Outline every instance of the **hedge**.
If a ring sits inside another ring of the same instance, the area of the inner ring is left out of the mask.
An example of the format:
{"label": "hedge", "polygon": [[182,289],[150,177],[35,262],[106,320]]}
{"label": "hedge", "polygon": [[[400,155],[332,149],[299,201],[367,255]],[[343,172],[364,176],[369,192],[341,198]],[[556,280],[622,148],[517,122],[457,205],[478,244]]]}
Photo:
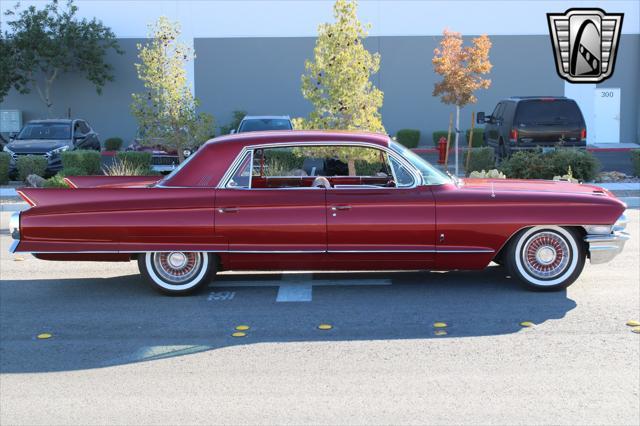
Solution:
{"label": "hedge", "polygon": [[19,156],[17,159],[16,164],[18,175],[18,179],[22,181],[26,181],[27,176],[34,174],[40,176],[44,176],[47,168],[48,162],[47,158],[43,156],[39,155],[27,155],[25,156]]}
{"label": "hedge", "polygon": [[9,173],[10,163],[11,157],[9,153],[5,152],[0,152],[0,184],[6,184],[9,179]]}
{"label": "hedge", "polygon": [[101,174],[101,156],[99,152],[90,150],[76,150],[72,151],[68,151],[62,152],[61,156],[63,167],[63,169],[75,168],[82,170],[82,175],[94,175]]}
{"label": "hedge", "polygon": [[[471,156],[469,162],[469,166],[466,170],[467,177],[473,171],[481,172],[479,171],[487,171],[495,168],[495,156],[493,148],[489,147],[484,147],[471,150]],[[466,154],[462,158],[466,166]]]}
{"label": "hedge", "polygon": [[420,138],[420,131],[415,129],[400,129],[396,134],[396,140],[401,144],[408,148],[417,148]]}
{"label": "hedge", "polygon": [[123,142],[122,138],[117,137],[113,137],[105,140],[104,145],[106,151],[118,151],[122,148]]}
{"label": "hedge", "polygon": [[631,151],[631,161],[632,163],[635,176],[636,176],[640,177],[640,149],[635,149]]}
{"label": "hedge", "polygon": [[[482,128],[474,128],[473,130],[473,134],[472,147],[481,147],[486,146],[486,144],[483,137],[484,133],[484,129]],[[465,141],[465,146],[468,146],[468,142],[470,137],[471,131],[471,129],[468,129],[465,133],[465,137],[466,137]]]}
{"label": "hedge", "polygon": [[78,168],[71,167],[59,172],[55,175],[44,182],[44,188],[69,188],[69,185],[64,181],[64,177],[71,176],[83,175],[83,170]]}
{"label": "hedge", "polygon": [[586,151],[571,149],[559,149],[546,153],[539,151],[521,151],[515,153],[501,165],[500,170],[510,178],[535,179],[553,179],[554,176],[564,176],[571,167],[573,177],[581,181],[592,181],[596,176],[599,170],[600,165],[596,158],[590,153]]}
{"label": "hedge", "polygon": [[143,151],[125,151],[123,152],[117,152],[116,158],[120,161],[127,163],[130,167],[134,168],[147,169],[151,169],[152,153]]}
{"label": "hedge", "polygon": [[[447,138],[448,132],[447,130],[440,130],[432,132],[432,136],[433,142],[435,147],[437,148],[438,146],[438,142],[441,136],[442,137]],[[451,135],[452,139],[455,137],[455,133],[452,131]]]}

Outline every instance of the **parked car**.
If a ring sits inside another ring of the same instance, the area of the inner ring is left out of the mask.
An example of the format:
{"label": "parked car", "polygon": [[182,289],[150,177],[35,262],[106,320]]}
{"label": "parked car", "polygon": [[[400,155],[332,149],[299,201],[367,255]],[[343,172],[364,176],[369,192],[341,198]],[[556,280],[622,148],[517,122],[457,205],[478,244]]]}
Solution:
{"label": "parked car", "polygon": [[240,123],[237,130],[232,130],[232,133],[240,133],[257,131],[276,130],[292,130],[293,126],[289,116],[245,116]]}
{"label": "parked car", "polygon": [[210,140],[165,178],[95,176],[66,178],[74,189],[19,188],[17,192],[31,207],[11,217],[10,230],[14,240],[10,252],[27,252],[45,260],[137,261],[141,272],[155,289],[167,294],[186,294],[206,286],[216,271],[230,270],[482,270],[492,261],[505,265],[513,276],[532,289],[554,290],[566,287],[578,278],[588,257],[593,264],[608,262],[619,254],[630,234],[624,232],[626,205],[608,191],[597,186],[556,181],[459,179],[447,176],[408,149],[390,140],[387,135],[343,132],[291,131],[283,132],[242,133]]}
{"label": "parked car", "polygon": [[[166,147],[161,143],[153,145],[144,145],[137,140],[127,147],[125,151],[136,151],[149,152],[152,154],[151,163],[151,170],[164,174],[171,173],[180,163],[177,151]],[[183,153],[184,159],[188,157],[199,148],[197,147],[192,147],[183,149]]]}
{"label": "parked car", "polygon": [[584,118],[576,102],[565,97],[513,97],[499,101],[491,115],[486,116],[484,112],[478,112],[477,122],[481,124],[487,123],[484,130],[484,139],[488,146],[493,147],[499,160],[509,157],[515,151],[542,148],[569,147],[586,148],[587,131]]}
{"label": "parked car", "polygon": [[97,134],[84,119],[49,119],[47,120],[33,120],[28,122],[17,135],[12,135],[8,144],[4,146],[3,150],[11,155],[10,175],[14,175],[16,171],[16,161],[19,156],[30,155],[40,155],[46,157],[48,161],[46,173],[50,176],[62,169],[61,152],[69,150],[100,150],[100,142]]}

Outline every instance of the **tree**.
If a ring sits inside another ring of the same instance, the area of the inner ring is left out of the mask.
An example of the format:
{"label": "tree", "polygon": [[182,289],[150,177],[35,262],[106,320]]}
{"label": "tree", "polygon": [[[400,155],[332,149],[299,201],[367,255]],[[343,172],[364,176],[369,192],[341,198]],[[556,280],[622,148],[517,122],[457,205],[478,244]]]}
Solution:
{"label": "tree", "polygon": [[456,108],[455,163],[455,173],[458,174],[458,147],[460,130],[459,125],[460,108],[468,104],[478,102],[474,92],[482,88],[486,89],[490,87],[492,81],[481,76],[490,73],[492,66],[489,60],[489,53],[491,46],[491,42],[488,36],[483,35],[472,40],[472,46],[463,47],[462,34],[445,30],[439,48],[434,49],[434,56],[432,60],[434,71],[442,76],[443,80],[435,84],[432,96],[441,96],[441,101],[446,104],[454,104]]}
{"label": "tree", "polygon": [[214,132],[214,121],[212,115],[196,112],[199,102],[193,95],[187,83],[185,64],[195,58],[193,49],[179,41],[180,27],[178,23],[169,21],[166,17],[160,17],[150,28],[150,42],[137,45],[140,62],[135,64],[139,78],[144,82],[145,91],[132,95],[133,101],[131,107],[133,115],[137,118],[143,145],[157,145],[159,139],[165,147],[177,150],[180,163],[184,160],[183,149],[193,147],[207,140]]}
{"label": "tree", "polygon": [[306,60],[305,65],[305,73],[302,77],[302,95],[315,106],[307,120],[295,120],[298,127],[322,129],[367,130],[375,132],[385,132],[379,111],[383,102],[383,93],[371,83],[370,77],[378,71],[381,57],[378,53],[372,54],[364,48],[363,41],[366,37],[369,26],[363,26],[357,18],[357,0],[336,0],[334,7],[335,24],[324,23],[319,26],[317,39],[314,51],[314,61]]}
{"label": "tree", "polygon": [[6,22],[11,31],[6,32],[2,41],[2,54],[0,58],[0,70],[10,72],[0,80],[0,97],[12,86],[21,93],[29,93],[34,87],[47,109],[47,114],[51,116],[53,104],[52,88],[58,77],[64,73],[76,72],[94,84],[99,95],[107,82],[114,80],[112,66],[105,61],[106,52],[112,49],[119,54],[123,53],[113,32],[97,20],[78,19],[76,15],[78,8],[73,4],[73,0],[68,0],[65,7],[60,6],[58,0],[53,0],[38,11],[33,5],[20,12],[18,3],[13,10],[6,11],[5,16],[16,19]]}

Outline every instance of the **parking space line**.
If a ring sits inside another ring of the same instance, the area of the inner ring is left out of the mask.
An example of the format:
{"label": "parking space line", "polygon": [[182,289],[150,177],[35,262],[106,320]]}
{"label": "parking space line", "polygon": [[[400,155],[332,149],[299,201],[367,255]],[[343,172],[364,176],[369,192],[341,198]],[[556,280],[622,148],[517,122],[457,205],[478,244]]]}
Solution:
{"label": "parking space line", "polygon": [[276,302],[312,302],[312,285],[290,284],[284,284],[279,286]]}

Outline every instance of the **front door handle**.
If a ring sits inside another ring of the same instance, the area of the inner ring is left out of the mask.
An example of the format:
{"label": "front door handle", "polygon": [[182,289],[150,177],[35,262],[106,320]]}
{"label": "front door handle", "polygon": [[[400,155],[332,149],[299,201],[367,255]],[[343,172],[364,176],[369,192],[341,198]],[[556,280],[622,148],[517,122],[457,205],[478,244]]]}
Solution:
{"label": "front door handle", "polygon": [[239,208],[235,207],[228,207],[224,208],[219,208],[218,211],[220,213],[237,213],[239,210]]}
{"label": "front door handle", "polygon": [[336,206],[332,206],[331,210],[333,211],[344,210],[350,210],[351,208],[351,206],[349,205],[338,205]]}

